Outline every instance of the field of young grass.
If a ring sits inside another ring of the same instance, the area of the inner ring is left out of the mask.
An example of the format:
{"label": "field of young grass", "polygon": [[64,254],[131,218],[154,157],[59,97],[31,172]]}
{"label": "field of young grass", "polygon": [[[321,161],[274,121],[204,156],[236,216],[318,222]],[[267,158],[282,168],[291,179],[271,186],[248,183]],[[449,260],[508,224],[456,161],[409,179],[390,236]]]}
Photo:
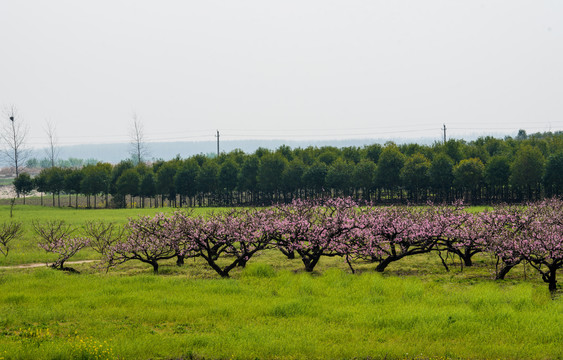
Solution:
{"label": "field of young grass", "polygon": [[[563,359],[563,301],[561,297],[552,298],[544,283],[531,269],[520,266],[511,271],[504,282],[493,281],[494,260],[486,256],[477,257],[474,267],[461,269],[459,261],[446,272],[435,254],[426,254],[392,263],[383,275],[375,273],[373,264],[357,263],[358,274],[351,274],[343,260],[338,258],[323,258],[313,274],[304,273],[299,259],[289,260],[273,249],[252,258],[246,269],[233,269],[232,279],[221,279],[199,259],[188,259],[184,267],[178,268],[173,261],[163,262],[159,275],[153,275],[151,266],[137,262],[127,263],[107,273],[90,264],[73,265],[81,274],[71,274],[43,267],[34,269],[0,268],[0,359],[241,359],[307,359],[311,358],[406,359]],[[31,220],[64,219],[77,227],[87,220],[102,220],[120,223],[140,213],[150,215],[164,209],[126,210],[80,210],[31,207],[15,207],[14,219],[25,223],[26,235],[2,262],[0,266],[28,262],[46,262],[51,258],[38,249],[30,225]],[[94,259],[97,254],[85,249],[76,259]],[[8,211],[8,207],[0,207],[2,221]],[[12,256],[20,260],[11,263]]]}
{"label": "field of young grass", "polygon": [[[18,198],[5,197],[0,199],[0,206],[5,205],[10,205],[13,199],[16,205],[30,205],[50,207],[76,207],[84,209],[88,207],[87,197],[84,195],[71,195],[63,194],[59,197],[55,195],[54,197],[50,194],[45,194],[41,197],[35,193],[25,197],[21,196]],[[96,199],[95,209],[102,209],[106,207],[105,196],[97,196]],[[154,199],[145,199],[145,207],[150,207],[154,206]],[[134,208],[140,207],[140,200],[137,196],[134,201]],[[94,209],[94,198],[93,195],[90,199],[90,207]],[[128,198],[128,206],[131,206]],[[166,200],[165,205],[169,203]],[[111,195],[110,197],[110,203],[111,201]]]}
{"label": "field of young grass", "polygon": [[[56,255],[48,254],[37,246],[38,239],[32,228],[33,221],[43,222],[61,219],[79,230],[86,221],[104,221],[108,223],[125,224],[129,218],[141,215],[147,215],[151,216],[159,212],[172,212],[176,210],[172,208],[119,209],[76,209],[68,207],[57,208],[26,205],[15,205],[12,212],[14,217],[10,218],[10,206],[0,205],[0,222],[11,220],[23,223],[24,227],[24,233],[22,239],[11,242],[9,257],[0,257],[0,266],[23,264],[51,261],[56,259]],[[99,255],[87,247],[70,260],[98,259]],[[207,213],[211,211],[222,211],[221,207],[212,209],[197,208],[192,211],[196,214]]]}

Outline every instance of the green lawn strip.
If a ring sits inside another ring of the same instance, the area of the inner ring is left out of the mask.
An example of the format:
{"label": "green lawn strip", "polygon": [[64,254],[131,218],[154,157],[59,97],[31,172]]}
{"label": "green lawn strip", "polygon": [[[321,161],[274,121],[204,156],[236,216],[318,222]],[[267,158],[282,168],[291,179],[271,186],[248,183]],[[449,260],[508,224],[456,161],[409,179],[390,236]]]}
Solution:
{"label": "green lawn strip", "polygon": [[[126,224],[129,218],[135,218],[139,216],[151,216],[161,212],[168,213],[178,210],[173,208],[119,209],[87,209],[57,208],[26,205],[14,207],[13,218],[9,218],[10,206],[0,206],[0,222],[9,221],[17,221],[24,224],[24,232],[22,238],[13,240],[10,244],[10,251],[7,257],[0,256],[0,266],[4,266],[33,263],[45,263],[54,261],[58,256],[49,254],[37,246],[39,239],[35,233],[32,225],[33,221],[44,222],[58,220],[62,220],[80,230],[87,221],[102,221],[121,225]],[[71,260],[99,259],[99,255],[88,247],[77,253]],[[192,211],[197,215],[205,215],[215,211],[224,211],[224,208],[197,208]]]}
{"label": "green lawn strip", "polygon": [[[354,275],[332,268],[319,275],[283,271],[268,274],[251,268],[237,279],[189,279],[183,276],[156,276],[152,275],[122,276],[91,274],[71,275],[49,269],[36,269],[30,272],[2,274],[0,288],[0,324],[4,330],[0,342],[0,349],[6,349],[5,358],[72,358],[77,339],[87,339],[120,358],[175,358],[192,356],[210,358],[415,358],[478,358],[529,359],[560,358],[563,354],[560,345],[563,341],[563,303],[561,299],[551,300],[546,288],[534,284],[501,284],[483,280],[475,284],[434,282],[412,278],[390,277],[372,273]],[[39,334],[26,337],[25,331]]]}

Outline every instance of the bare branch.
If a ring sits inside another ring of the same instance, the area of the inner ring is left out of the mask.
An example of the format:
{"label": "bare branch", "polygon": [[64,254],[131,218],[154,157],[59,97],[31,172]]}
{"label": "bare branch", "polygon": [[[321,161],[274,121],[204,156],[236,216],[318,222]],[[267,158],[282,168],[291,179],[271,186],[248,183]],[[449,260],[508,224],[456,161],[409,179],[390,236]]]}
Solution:
{"label": "bare branch", "polygon": [[55,165],[59,155],[58,140],[56,136],[56,127],[51,121],[46,121],[46,126],[45,130],[48,140],[48,146],[45,150],[48,158],[51,164],[51,167],[55,167]]}
{"label": "bare branch", "polygon": [[137,116],[135,112],[133,115],[133,123],[131,129],[130,139],[131,149],[130,153],[136,163],[142,163],[149,154],[144,135],[144,128],[142,123]]}
{"label": "bare branch", "polygon": [[73,237],[72,235],[76,230],[70,225],[66,224],[64,220],[54,220],[43,223],[34,220],[32,224],[34,231],[43,239],[38,242],[38,246],[48,252],[55,253],[59,255],[58,259],[50,266],[53,268],[75,272],[76,270],[64,267],[64,262],[66,261],[80,250],[89,244],[89,239],[81,237]]}
{"label": "bare branch", "polygon": [[125,234],[123,227],[119,227],[112,223],[106,223],[102,221],[87,221],[83,226],[83,231],[90,239],[90,246],[97,252],[105,256],[109,248],[117,242],[124,238]]}
{"label": "bare branch", "polygon": [[9,250],[9,245],[8,247],[9,242],[16,238],[20,237],[22,235],[23,231],[22,223],[16,222],[5,222],[0,225],[0,253],[7,257]]}
{"label": "bare branch", "polygon": [[2,125],[1,128],[0,138],[2,142],[2,153],[9,164],[14,167],[16,178],[20,173],[23,168],[26,160],[29,154],[25,147],[25,143],[28,131],[28,130],[18,113],[16,107],[12,106],[9,109],[5,110],[1,120]]}

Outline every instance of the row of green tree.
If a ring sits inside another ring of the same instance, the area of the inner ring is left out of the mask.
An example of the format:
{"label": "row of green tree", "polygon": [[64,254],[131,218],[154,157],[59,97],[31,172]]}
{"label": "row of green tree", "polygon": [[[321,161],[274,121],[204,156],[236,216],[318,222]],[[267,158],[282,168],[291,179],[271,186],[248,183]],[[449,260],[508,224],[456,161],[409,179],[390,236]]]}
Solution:
{"label": "row of green tree", "polygon": [[287,202],[294,198],[314,198],[332,196],[349,196],[370,201],[423,203],[429,201],[440,202],[463,198],[469,204],[530,201],[563,194],[563,132],[526,135],[521,131],[516,138],[499,139],[491,137],[483,137],[471,142],[455,140],[429,145],[387,143],[383,146],[378,144],[361,147],[326,147],[290,148],[284,145],[273,151],[261,147],[251,155],[237,150],[213,158],[203,155],[197,155],[184,159],[135,164],[130,159],[115,165],[105,163],[91,164],[78,169],[55,167],[44,169],[33,179],[24,173],[14,181],[18,192],[25,195],[33,189],[53,195],[53,205],[60,204],[60,194],[87,195],[88,206],[97,207],[97,197],[104,196],[106,206],[122,207],[131,206],[180,206],[261,205],[276,202]]}
{"label": "row of green tree", "polygon": [[35,169],[39,168],[43,169],[45,168],[49,168],[53,166],[53,161],[55,162],[55,166],[63,168],[80,168],[84,166],[89,165],[95,164],[99,162],[98,160],[92,158],[86,159],[75,158],[71,157],[67,159],[58,159],[54,160],[46,157],[40,158],[33,157],[27,160],[24,167]]}

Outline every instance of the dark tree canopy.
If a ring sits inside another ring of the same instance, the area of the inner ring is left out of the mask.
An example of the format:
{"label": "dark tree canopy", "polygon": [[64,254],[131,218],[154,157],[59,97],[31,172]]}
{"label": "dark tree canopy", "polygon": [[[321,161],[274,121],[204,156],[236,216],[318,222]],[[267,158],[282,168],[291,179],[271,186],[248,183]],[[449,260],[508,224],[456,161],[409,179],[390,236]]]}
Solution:
{"label": "dark tree canopy", "polygon": [[544,181],[548,197],[549,196],[554,195],[559,196],[563,194],[563,151],[558,152],[558,153],[550,155],[547,161],[545,170]]}
{"label": "dark tree canopy", "polygon": [[503,139],[482,137],[470,142],[453,139],[432,145],[387,143],[383,146],[379,144],[339,148],[331,146],[292,149],[288,146],[281,146],[275,150],[260,148],[250,155],[238,150],[216,156],[195,155],[186,159],[158,160],[150,164],[140,163],[136,165],[129,159],[116,164],[98,163],[82,166],[85,162],[74,162],[75,168],[51,167],[45,169],[32,179],[33,187],[41,193],[53,193],[53,205],[58,194],[86,195],[90,207],[90,199],[102,194],[106,196],[106,206],[126,206],[124,199],[140,198],[140,206],[162,205],[164,199],[172,206],[268,205],[274,203],[286,203],[295,198],[315,199],[333,196],[350,196],[356,199],[389,203],[405,203],[448,202],[462,198],[469,203],[482,204],[520,202],[563,194],[563,132],[520,135]]}

